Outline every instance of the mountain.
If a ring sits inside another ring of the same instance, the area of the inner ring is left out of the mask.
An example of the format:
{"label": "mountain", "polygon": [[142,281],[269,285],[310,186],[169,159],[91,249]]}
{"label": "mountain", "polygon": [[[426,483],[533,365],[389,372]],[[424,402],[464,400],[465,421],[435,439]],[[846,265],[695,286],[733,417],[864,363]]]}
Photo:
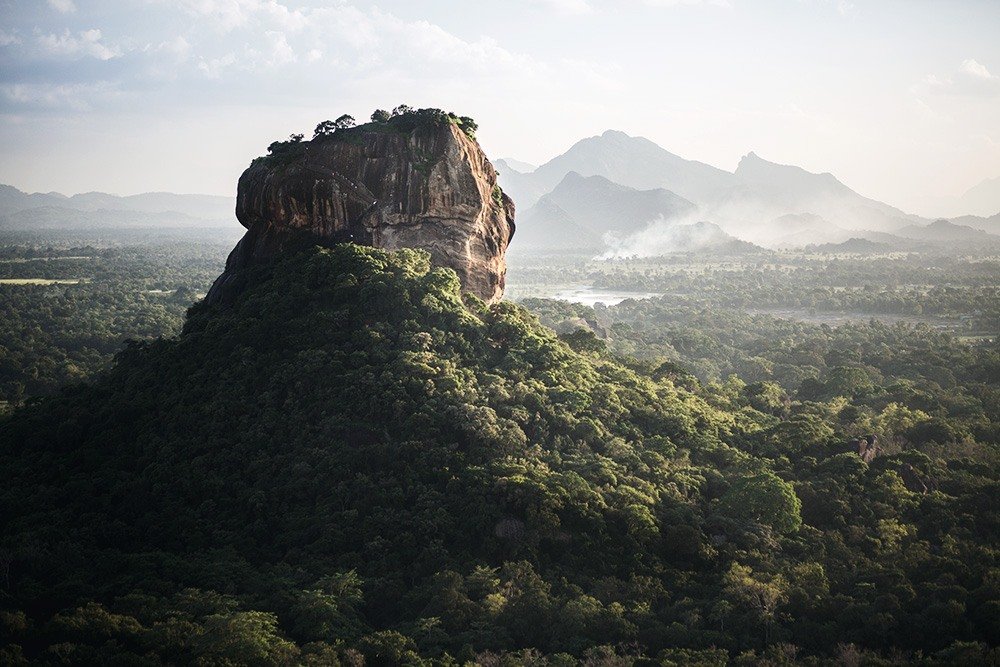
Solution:
{"label": "mountain", "polygon": [[638,190],[615,183],[601,176],[585,177],[570,171],[554,189],[523,214],[518,224],[519,244],[528,250],[566,248],[593,250],[603,250],[607,235],[621,238],[642,230],[654,221],[676,219],[693,213],[696,207],[685,199],[664,189]]}
{"label": "mountain", "polygon": [[837,227],[850,230],[864,229],[878,231],[891,231],[920,220],[884,203],[859,195],[828,173],[815,174],[796,166],[776,164],[763,159],[751,152],[740,161],[735,173],[742,186],[732,192],[727,200],[715,202],[713,208],[723,219],[744,220],[751,217],[803,213],[817,215],[830,221]]}
{"label": "mountain", "polygon": [[978,229],[953,223],[942,219],[925,226],[913,225],[898,230],[898,236],[939,244],[981,248],[1000,247],[1000,236],[994,235]]}
{"label": "mountain", "polygon": [[106,229],[137,227],[177,227],[202,228],[213,222],[217,225],[222,225],[224,221],[210,221],[174,211],[156,212],[117,210],[85,210],[54,206],[41,206],[20,210],[10,213],[0,219],[0,229],[27,231],[33,230]]}
{"label": "mountain", "polygon": [[510,178],[510,173],[501,171],[501,184],[519,207],[527,208],[561,182],[569,172],[575,172],[584,176],[601,176],[616,183],[640,190],[664,188],[692,202],[699,202],[716,198],[736,184],[732,174],[703,163],[686,160],[663,149],[648,139],[630,136],[620,131],[608,130],[601,135],[581,140],[563,154],[540,166],[531,173]]}
{"label": "mountain", "polygon": [[230,197],[190,194],[158,193],[146,193],[128,196],[119,196],[96,192],[79,194],[68,197],[58,193],[26,193],[8,185],[0,185],[0,220],[22,211],[41,208],[94,212],[101,211],[116,211],[152,214],[172,214],[205,220],[220,221],[229,221],[233,219],[234,199]]}
{"label": "mountain", "polygon": [[493,161],[494,166],[499,170],[502,168],[506,170],[512,170],[521,173],[529,173],[533,171],[537,168],[537,165],[532,164],[511,158],[501,158]]}
{"label": "mountain", "polygon": [[[0,461],[6,478],[0,493],[0,523],[7,562],[4,607],[51,621],[26,650],[72,652],[74,664],[151,664],[153,657],[176,664],[336,664],[354,654],[373,664],[415,664],[415,654],[474,656],[483,650],[573,651],[636,636],[640,616],[657,628],[653,643],[667,645],[671,600],[721,594],[730,556],[717,553],[710,536],[729,534],[728,523],[756,516],[774,536],[797,531],[802,519],[792,485],[741,462],[746,457],[719,440],[737,424],[688,391],[642,376],[605,356],[576,352],[516,304],[464,301],[454,272],[432,269],[425,252],[392,253],[349,243],[293,253],[253,269],[246,288],[229,306],[195,305],[179,338],[131,345],[104,379],[21,410],[0,427]],[[703,501],[696,479],[713,479]]]}
{"label": "mountain", "polygon": [[269,155],[254,160],[238,179],[236,215],[247,232],[228,257],[224,273],[215,281],[206,298],[210,302],[233,299],[243,287],[245,273],[256,265],[265,264],[296,247],[351,242],[391,250],[419,248],[429,252],[435,264],[455,270],[464,290],[492,303],[503,295],[506,274],[505,251],[514,233],[513,202],[499,189],[495,170],[470,131],[463,130],[456,116],[434,109],[422,109],[319,136],[310,141],[291,141],[272,144]]}
{"label": "mountain", "polygon": [[770,245],[781,247],[800,247],[819,242],[836,243],[850,238],[850,232],[835,225],[823,217],[809,213],[803,213],[793,214],[789,213],[776,217],[767,224],[757,228],[752,232],[755,237],[762,238]]}
{"label": "mountain", "polygon": [[[993,536],[998,524],[991,423],[974,400],[960,405],[968,420],[950,420],[892,403],[881,414],[868,406],[900,395],[933,407],[938,399],[910,381],[877,388],[849,350],[827,337],[814,350],[799,323],[772,342],[797,367],[823,354],[839,365],[821,379],[805,374],[796,402],[774,381],[746,385],[736,377],[704,386],[672,360],[619,356],[588,329],[557,335],[516,303],[480,299],[453,267],[470,251],[460,243],[421,247],[456,225],[465,244],[510,211],[463,117],[422,109],[314,142],[277,143],[241,177],[239,210],[255,261],[238,264],[240,290],[192,305],[178,337],[128,343],[103,375],[0,416],[0,665],[650,665],[791,664],[800,649],[806,664],[991,664],[997,606]],[[885,418],[915,445],[899,451],[863,450],[844,437]],[[394,251],[348,240],[372,241],[391,223],[431,228]],[[700,356],[716,339],[679,330],[671,342]],[[746,335],[739,320],[701,306],[687,317],[737,323],[727,337]],[[691,237],[720,233],[710,222],[688,225]],[[644,331],[621,320],[608,330]],[[963,349],[963,365],[980,359]],[[308,223],[296,240],[293,222]]]}
{"label": "mountain", "polygon": [[1000,212],[988,217],[968,215],[950,219],[953,224],[966,226],[1000,236]]}
{"label": "mountain", "polygon": [[591,253],[604,249],[603,234],[583,225],[549,198],[544,198],[518,217],[517,241],[511,248],[513,253],[532,252],[571,251]]}
{"label": "mountain", "polygon": [[[729,233],[743,239],[781,245],[844,241],[857,230],[889,232],[924,220],[891,206],[856,193],[829,173],[815,174],[795,166],[777,164],[750,153],[741,160],[735,172],[731,173],[700,162],[685,159],[667,151],[647,139],[609,130],[601,135],[579,141],[563,154],[529,172],[521,172],[505,164],[498,166],[499,180],[504,189],[524,211],[557,187],[569,173],[602,177],[614,183],[640,190],[665,189],[687,200],[699,208],[699,217],[716,223]],[[829,222],[828,228],[816,229],[820,236],[784,230],[783,216],[812,216]]]}
{"label": "mountain", "polygon": [[990,216],[1000,211],[1000,176],[992,179],[987,179],[966,191],[957,201],[954,210],[967,212],[975,215]]}
{"label": "mountain", "polygon": [[812,252],[835,254],[877,254],[889,252],[894,249],[891,245],[884,243],[880,243],[863,238],[854,237],[840,243],[829,243],[807,246],[806,250]]}

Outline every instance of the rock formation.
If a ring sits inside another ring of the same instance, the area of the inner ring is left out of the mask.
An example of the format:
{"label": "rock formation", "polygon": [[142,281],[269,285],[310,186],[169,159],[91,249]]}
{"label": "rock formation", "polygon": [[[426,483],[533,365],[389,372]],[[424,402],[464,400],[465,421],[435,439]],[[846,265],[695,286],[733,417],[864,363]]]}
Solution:
{"label": "rock formation", "polygon": [[456,270],[464,291],[490,302],[502,297],[506,270],[505,251],[514,231],[514,203],[499,189],[495,170],[474,138],[465,133],[452,115],[411,111],[407,116],[345,129],[307,141],[275,142],[268,157],[256,159],[239,179],[236,216],[248,230],[229,256],[224,273],[214,283],[206,298],[209,303],[227,302],[242,290],[248,268],[305,243],[327,245],[346,241],[386,249],[417,248],[429,251],[433,263]]}

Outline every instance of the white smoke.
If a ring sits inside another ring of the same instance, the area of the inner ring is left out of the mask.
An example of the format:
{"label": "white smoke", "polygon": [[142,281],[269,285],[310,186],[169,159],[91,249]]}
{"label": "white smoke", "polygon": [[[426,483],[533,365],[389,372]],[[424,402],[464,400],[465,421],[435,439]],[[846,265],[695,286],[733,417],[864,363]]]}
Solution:
{"label": "white smoke", "polygon": [[657,256],[677,252],[697,251],[730,239],[718,226],[699,219],[697,213],[679,218],[658,218],[652,221],[642,230],[624,238],[620,238],[612,234],[606,234],[603,239],[609,249],[598,258],[603,260],[610,259],[638,258]]}

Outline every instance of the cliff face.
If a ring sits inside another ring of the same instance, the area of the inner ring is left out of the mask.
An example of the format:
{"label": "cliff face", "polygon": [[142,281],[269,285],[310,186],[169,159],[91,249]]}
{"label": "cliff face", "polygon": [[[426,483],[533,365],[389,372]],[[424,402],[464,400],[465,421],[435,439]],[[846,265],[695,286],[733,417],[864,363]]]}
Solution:
{"label": "cliff face", "polygon": [[209,303],[228,300],[241,290],[246,268],[269,260],[292,247],[307,244],[329,245],[346,241],[391,250],[407,247],[428,250],[434,264],[455,269],[464,290],[490,302],[502,297],[506,270],[505,251],[514,231],[514,204],[499,188],[495,171],[476,141],[452,123],[422,125],[406,132],[370,125],[339,131],[333,136],[292,145],[287,152],[256,160],[239,178],[236,215],[248,231],[229,256],[224,273],[215,282],[206,298]]}

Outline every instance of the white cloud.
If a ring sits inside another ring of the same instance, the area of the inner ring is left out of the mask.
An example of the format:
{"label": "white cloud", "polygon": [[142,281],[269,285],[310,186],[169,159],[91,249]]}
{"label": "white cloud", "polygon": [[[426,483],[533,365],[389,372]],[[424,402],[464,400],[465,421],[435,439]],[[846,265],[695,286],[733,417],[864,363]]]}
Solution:
{"label": "white cloud", "polygon": [[840,14],[848,18],[855,18],[859,15],[859,11],[853,2],[846,0],[838,0],[837,5],[837,9]]}
{"label": "white cloud", "polygon": [[558,13],[572,15],[581,15],[593,13],[594,9],[587,0],[539,0],[539,2]]}
{"label": "white cloud", "polygon": [[19,105],[61,110],[86,111],[91,110],[94,99],[113,93],[115,88],[106,82],[99,82],[88,84],[32,84],[20,83],[0,85],[0,94],[9,102]]}
{"label": "white cloud", "polygon": [[188,59],[191,49],[191,45],[185,37],[179,35],[173,39],[162,42],[154,48],[155,52],[165,53],[173,56],[176,61],[182,62]]}
{"label": "white cloud", "polygon": [[76,11],[76,7],[73,0],[48,0],[48,3],[52,8],[61,13],[71,13]]}
{"label": "white cloud", "polygon": [[986,66],[974,59],[965,59],[954,73],[946,76],[934,74],[928,74],[919,85],[915,86],[911,89],[915,94],[938,93],[969,96],[990,97],[1000,94],[1000,76],[992,74]]}
{"label": "white cloud", "polygon": [[91,57],[106,61],[121,56],[122,52],[121,47],[105,45],[102,41],[102,32],[98,29],[92,29],[79,32],[74,36],[68,29],[60,35],[54,34],[38,35],[38,43],[44,53],[55,56],[63,56],[73,58]]}
{"label": "white cloud", "polygon": [[283,30],[294,31],[303,28],[306,24],[306,17],[302,10],[292,9],[276,0],[152,0],[179,7],[188,14],[208,21],[216,29],[224,33],[256,23],[260,25],[270,24]]}
{"label": "white cloud", "polygon": [[222,72],[232,67],[238,61],[235,53],[230,52],[218,58],[207,60],[202,59],[198,64],[198,68],[203,74],[209,78],[214,79],[220,78]]}
{"label": "white cloud", "polygon": [[297,62],[297,57],[295,52],[289,44],[284,33],[276,31],[266,31],[264,34],[264,40],[266,44],[266,48],[263,53],[263,58],[264,64],[268,67],[276,67],[287,64]]}
{"label": "white cloud", "polygon": [[21,44],[22,40],[14,33],[0,30],[0,47]]}
{"label": "white cloud", "polygon": [[968,59],[962,62],[960,69],[961,71],[974,77],[990,81],[994,81],[998,80],[998,77],[990,73],[987,67],[973,59]]}
{"label": "white cloud", "polygon": [[644,4],[655,7],[670,7],[685,6],[706,5],[729,8],[733,6],[730,0],[643,0]]}

